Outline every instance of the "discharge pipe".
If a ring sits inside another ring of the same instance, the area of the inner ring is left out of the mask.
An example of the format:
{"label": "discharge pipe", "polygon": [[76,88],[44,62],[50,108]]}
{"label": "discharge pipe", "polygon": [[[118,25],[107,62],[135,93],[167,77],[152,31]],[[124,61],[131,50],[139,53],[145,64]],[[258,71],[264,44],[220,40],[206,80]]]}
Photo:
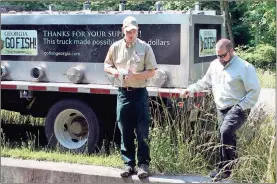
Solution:
{"label": "discharge pipe", "polygon": [[40,78],[44,77],[45,73],[44,68],[43,68],[39,66],[37,67],[35,67],[31,69],[30,73],[31,77],[35,78],[36,79],[42,79]]}
{"label": "discharge pipe", "polygon": [[68,80],[72,82],[73,83],[80,83],[84,75],[84,74],[81,68],[77,67],[71,67],[73,68],[69,68],[66,75],[67,75]]}
{"label": "discharge pipe", "polygon": [[2,65],[1,66],[1,78],[5,77],[8,73],[8,71],[6,67]]}

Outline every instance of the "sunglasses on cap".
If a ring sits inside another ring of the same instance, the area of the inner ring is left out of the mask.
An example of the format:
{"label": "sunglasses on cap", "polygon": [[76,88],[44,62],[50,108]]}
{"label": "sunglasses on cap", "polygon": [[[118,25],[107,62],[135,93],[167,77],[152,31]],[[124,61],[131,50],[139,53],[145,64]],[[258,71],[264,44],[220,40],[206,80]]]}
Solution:
{"label": "sunglasses on cap", "polygon": [[228,50],[225,54],[219,55],[215,55],[219,58],[223,58],[227,56],[226,55],[232,50],[230,48],[229,51]]}

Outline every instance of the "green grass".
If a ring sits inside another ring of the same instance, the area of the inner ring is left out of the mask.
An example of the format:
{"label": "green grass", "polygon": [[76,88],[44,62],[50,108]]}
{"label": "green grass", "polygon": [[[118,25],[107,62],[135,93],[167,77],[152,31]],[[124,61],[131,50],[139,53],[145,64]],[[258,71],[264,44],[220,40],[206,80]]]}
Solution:
{"label": "green grass", "polygon": [[11,148],[4,146],[1,149],[1,156],[4,157],[18,158],[25,159],[30,159],[44,161],[64,162],[69,163],[76,163],[80,164],[97,165],[103,166],[114,167],[118,168],[122,167],[122,161],[120,160],[120,156],[117,154],[113,154],[108,156],[103,154],[101,155],[95,155],[91,156],[78,154],[68,153],[60,153],[55,151],[39,150],[33,150],[29,148]]}

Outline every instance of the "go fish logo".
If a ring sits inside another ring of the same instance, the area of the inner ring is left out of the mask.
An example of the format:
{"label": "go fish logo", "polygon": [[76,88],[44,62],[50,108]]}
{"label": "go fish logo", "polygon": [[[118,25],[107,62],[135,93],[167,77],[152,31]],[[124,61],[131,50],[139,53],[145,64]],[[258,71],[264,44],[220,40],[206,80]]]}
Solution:
{"label": "go fish logo", "polygon": [[1,30],[1,55],[36,55],[38,54],[37,43],[37,31],[35,30]]}

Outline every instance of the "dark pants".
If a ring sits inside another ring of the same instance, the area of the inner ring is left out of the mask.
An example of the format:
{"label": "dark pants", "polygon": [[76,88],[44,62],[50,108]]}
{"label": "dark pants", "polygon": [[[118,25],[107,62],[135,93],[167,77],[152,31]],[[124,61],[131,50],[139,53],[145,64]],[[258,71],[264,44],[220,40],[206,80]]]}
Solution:
{"label": "dark pants", "polygon": [[220,162],[218,166],[220,169],[225,168],[226,170],[230,170],[232,169],[234,165],[234,161],[237,157],[236,148],[236,137],[235,132],[243,125],[246,120],[249,113],[249,111],[244,111],[238,106],[233,106],[232,108],[228,108],[222,111],[218,110],[218,121],[220,129],[220,142],[221,144],[219,150],[220,148]]}
{"label": "dark pants", "polygon": [[121,133],[121,154],[125,165],[134,166],[136,165],[135,156],[135,146],[134,142],[135,136],[135,131],[138,143],[137,157],[138,161],[138,165],[145,164],[149,165],[150,160],[149,141],[148,142],[150,119],[150,113],[148,96],[148,92],[146,88],[141,88],[130,91],[127,91],[126,88],[119,88],[118,92],[117,103],[117,120],[119,129]]}

